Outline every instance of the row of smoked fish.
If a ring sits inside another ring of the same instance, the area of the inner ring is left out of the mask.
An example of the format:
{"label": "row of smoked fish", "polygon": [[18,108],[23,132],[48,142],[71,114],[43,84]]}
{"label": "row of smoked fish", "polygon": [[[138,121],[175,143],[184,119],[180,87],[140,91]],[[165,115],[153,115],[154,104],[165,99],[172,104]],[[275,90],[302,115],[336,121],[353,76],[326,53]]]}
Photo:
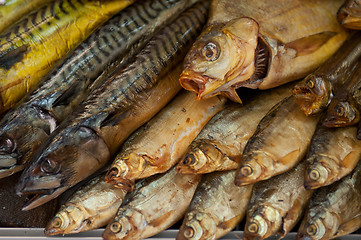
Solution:
{"label": "row of smoked fish", "polygon": [[264,239],[272,235],[283,237],[301,220],[298,239],[329,239],[350,233],[361,227],[361,162],[360,127],[360,78],[361,32],[352,29],[360,29],[361,2],[338,0],[281,0],[277,1],[227,0],[109,0],[105,1],[75,0],[13,0],[0,5],[0,90],[2,118],[0,122],[0,213],[2,226],[15,225],[27,226],[37,216],[39,226],[45,226],[45,235],[76,233],[106,226],[103,239],[143,239],[161,232],[183,218],[177,239],[216,239],[230,231],[246,216],[244,239]]}

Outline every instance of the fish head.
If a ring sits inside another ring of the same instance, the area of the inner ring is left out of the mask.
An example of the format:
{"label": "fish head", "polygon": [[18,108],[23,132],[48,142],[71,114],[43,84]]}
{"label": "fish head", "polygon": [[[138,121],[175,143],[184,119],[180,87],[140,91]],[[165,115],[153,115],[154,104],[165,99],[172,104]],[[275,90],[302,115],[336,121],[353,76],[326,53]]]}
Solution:
{"label": "fish head", "polygon": [[278,210],[270,206],[264,206],[259,207],[249,218],[248,216],[244,232],[246,239],[264,239],[272,235],[275,235],[281,227],[282,223],[282,216]]}
{"label": "fish head", "polygon": [[327,127],[341,127],[350,126],[356,124],[360,119],[360,114],[358,109],[349,101],[338,101],[334,100],[336,101],[331,101],[327,111],[326,116],[323,122],[323,125]]}
{"label": "fish head", "polygon": [[208,239],[214,239],[216,233],[217,227],[213,217],[211,214],[202,212],[189,212],[185,218],[184,222],[181,227],[178,233],[177,238],[177,239],[182,240],[187,240]]}
{"label": "fish head", "polygon": [[[49,124],[41,118],[45,116],[44,112],[32,107],[24,107],[8,113],[0,124],[0,178],[6,177],[23,169],[25,164],[29,161],[35,152],[50,134]],[[56,120],[52,118],[54,124],[56,124]]]}
{"label": "fish head", "polygon": [[337,18],[338,22],[344,26],[344,27],[354,29],[360,29],[361,27],[361,1],[359,0],[349,0],[344,3],[338,11],[337,14]]}
{"label": "fish head", "polygon": [[200,142],[197,141],[192,143],[188,151],[183,160],[179,162],[176,168],[179,173],[184,174],[191,174],[206,173],[214,171],[221,163],[221,161],[223,158],[222,154],[215,145],[209,142],[202,141]]}
{"label": "fish head", "polygon": [[[337,216],[334,214],[324,209],[319,205],[315,205],[315,209],[311,209],[306,214],[298,230],[297,239],[329,239],[334,236],[337,231],[339,224],[340,224]],[[319,207],[321,209],[314,210]]]}
{"label": "fish head", "polygon": [[105,230],[102,235],[103,239],[110,240],[122,239],[126,237],[129,239],[135,239],[134,234],[141,232],[143,228],[147,225],[147,223],[143,214],[135,209],[120,209],[112,222],[108,224]]}
{"label": "fish head", "polygon": [[[52,235],[63,234],[76,233],[80,231],[83,227],[85,222],[84,215],[80,209],[72,205],[69,205],[64,208],[61,209],[52,219],[47,225],[44,231],[45,235],[51,236]],[[73,226],[77,226],[76,230]]]}
{"label": "fish head", "polygon": [[300,106],[302,111],[307,115],[315,114],[326,108],[330,100],[331,96],[331,85],[329,81],[325,77],[321,75],[310,74],[303,80],[295,85],[292,91],[294,98],[295,102]]}
{"label": "fish head", "polygon": [[50,137],[37,152],[30,163],[23,172],[17,185],[16,190],[19,195],[28,194],[35,194],[35,197],[30,200],[23,208],[23,210],[29,210],[42,204],[56,197],[66,190],[92,174],[106,164],[110,156],[110,151],[102,138],[98,136],[94,130],[88,127],[82,126],[72,126],[63,130],[54,132],[54,137]]}
{"label": "fish head", "polygon": [[201,36],[194,44],[185,58],[185,66],[180,78],[180,82],[183,87],[198,94],[197,99],[204,99],[220,94],[225,96],[234,101],[242,103],[235,90],[237,84],[250,79],[255,72],[255,60],[259,37],[259,27],[257,22],[250,18],[243,17],[231,21],[226,24],[215,24],[207,27]]}
{"label": "fish head", "polygon": [[134,166],[137,170],[141,162],[142,158],[142,157],[136,154],[132,153],[129,156],[121,157],[115,160],[111,167],[108,171],[105,176],[105,181],[109,183],[114,185],[115,187],[123,189],[128,191],[132,191],[134,188],[134,183],[131,168],[128,164],[129,163],[133,163],[138,166]]}

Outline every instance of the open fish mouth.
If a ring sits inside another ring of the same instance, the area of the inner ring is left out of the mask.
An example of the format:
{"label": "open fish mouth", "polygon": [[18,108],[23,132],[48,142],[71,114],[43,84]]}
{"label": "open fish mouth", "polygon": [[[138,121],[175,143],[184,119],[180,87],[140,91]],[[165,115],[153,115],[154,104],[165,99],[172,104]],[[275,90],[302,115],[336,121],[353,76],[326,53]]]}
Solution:
{"label": "open fish mouth", "polygon": [[253,74],[249,80],[252,83],[256,83],[260,81],[266,77],[268,73],[271,58],[271,51],[269,46],[266,42],[266,41],[259,37],[255,53],[255,70]]}
{"label": "open fish mouth", "polygon": [[47,202],[51,199],[55,198],[54,195],[57,196],[64,192],[67,188],[63,187],[57,187],[59,188],[48,189],[44,189],[37,191],[21,192],[17,191],[18,196],[22,196],[26,195],[28,200],[22,208],[23,212],[24,211],[30,210],[39,206]]}
{"label": "open fish mouth", "polygon": [[213,81],[216,79],[213,79],[207,76],[200,74],[192,72],[185,71],[181,74],[180,79],[180,83],[184,89],[194,92],[197,94],[197,99],[200,100],[204,94],[205,88],[206,83],[209,81]]}

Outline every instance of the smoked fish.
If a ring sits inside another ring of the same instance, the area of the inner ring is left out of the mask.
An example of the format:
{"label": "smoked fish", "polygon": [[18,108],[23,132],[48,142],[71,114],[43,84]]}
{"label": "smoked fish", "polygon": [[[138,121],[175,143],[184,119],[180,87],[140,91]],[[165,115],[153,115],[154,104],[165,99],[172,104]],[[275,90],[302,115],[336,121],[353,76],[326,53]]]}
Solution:
{"label": "smoked fish", "polygon": [[105,165],[116,152],[125,139],[137,128],[149,120],[172,99],[180,89],[178,84],[174,83],[174,76],[166,74],[172,69],[177,72],[176,66],[180,66],[179,62],[183,59],[191,44],[199,33],[206,19],[208,2],[202,1],[184,12],[175,20],[164,28],[148,42],[141,52],[137,54],[131,63],[126,67],[115,72],[113,76],[97,87],[92,92],[72,114],[66,118],[39,149],[23,172],[17,187],[18,194],[37,193],[36,196],[22,209],[27,210],[35,207],[57,196],[64,191],[87,177]]}
{"label": "smoked fish", "polygon": [[0,123],[0,148],[5,150],[0,152],[0,179],[21,170],[38,148],[55,129],[81,102],[104,79],[109,75],[113,68],[120,68],[126,64],[132,56],[139,51],[159,28],[170,22],[184,10],[198,0],[148,0],[137,2],[124,9],[96,31],[86,40],[78,46],[72,54],[57,68],[48,77],[44,78],[37,88],[4,116]]}
{"label": "smoked fish", "polygon": [[235,89],[241,87],[264,89],[269,89],[306,76],[328,59],[342,44],[346,40],[348,33],[336,20],[336,13],[344,1],[340,0],[331,1],[327,0],[271,0],[265,1],[243,0],[213,0],[210,9],[210,16],[206,27],[185,58],[185,66],[180,79],[181,85],[186,89],[198,93],[198,100],[221,94],[237,102],[242,102]]}
{"label": "smoked fish", "polygon": [[115,14],[133,2],[135,0],[99,0],[95,1],[91,0],[80,1],[62,0],[55,0],[22,20],[0,35],[0,113],[3,113],[15,105],[27,93],[32,90],[39,81],[53,68],[72,50],[88,37],[96,28],[103,24]]}
{"label": "smoked fish", "polygon": [[271,236],[275,236],[282,238],[286,236],[301,218],[311,198],[313,191],[309,191],[303,186],[304,182],[304,174],[306,166],[306,163],[303,159],[295,168],[282,174],[261,182],[254,184],[253,191],[248,207],[246,225],[245,223],[244,238],[245,240],[256,239],[258,240],[267,238]]}
{"label": "smoked fish", "polygon": [[189,146],[185,156],[177,165],[177,171],[184,174],[201,174],[218,171],[237,169],[239,166],[240,159],[245,146],[250,137],[253,135],[259,122],[274,105],[291,94],[291,84],[273,89],[269,91],[259,92],[252,98],[245,102],[243,106],[236,104],[228,104],[227,108],[221,111],[211,119]]}
{"label": "smoked fish", "polygon": [[327,108],[327,107],[331,100],[332,96],[342,85],[346,83],[352,74],[356,69],[357,65],[356,63],[360,60],[361,52],[361,32],[356,32],[341,46],[337,52],[333,55],[315,71],[307,76],[304,80],[296,84],[292,90],[295,100],[306,115],[316,114]]}
{"label": "smoked fish", "polygon": [[196,190],[187,212],[184,217],[184,219],[176,238],[178,240],[198,240],[202,239],[206,240],[217,239],[221,237],[234,229],[238,223],[242,220],[246,213],[247,205],[249,201],[253,187],[251,184],[245,186],[239,187],[234,184],[234,178],[237,171],[233,170],[207,174],[203,177]]}
{"label": "smoked fish", "polygon": [[328,128],[319,124],[312,138],[306,158],[308,163],[305,174],[305,187],[308,189],[314,189],[331,184],[336,181],[349,174],[356,166],[361,157],[361,141],[356,138],[357,126],[351,126],[343,128]]}
{"label": "smoked fish", "polygon": [[158,173],[162,173],[167,171],[179,161],[189,145],[202,129],[204,126],[214,115],[225,107],[226,98],[222,97],[211,98],[204,101],[196,101],[194,93],[187,91],[183,91],[154,117],[148,122],[132,134],[122,146],[120,152],[116,157],[109,171],[106,176],[106,181],[115,185],[115,186],[127,189],[131,189],[135,180],[148,177]]}
{"label": "smoked fish", "polygon": [[102,236],[106,240],[124,239],[139,240],[152,236],[168,228],[181,219],[187,210],[198,184],[201,179],[201,175],[185,175],[177,173],[174,167],[167,172],[147,178],[136,184],[136,189],[127,195],[121,206],[116,214],[116,216],[112,222],[108,224]]}
{"label": "smoked fish", "polygon": [[0,34],[5,30],[15,23],[25,15],[37,9],[42,7],[44,5],[51,2],[51,0],[13,0],[11,1],[6,1],[2,6],[0,3]]}
{"label": "smoked fish", "polygon": [[346,0],[345,2],[340,8],[337,14],[337,18],[339,23],[346,28],[361,30],[361,1],[359,0]]}
{"label": "smoked fish", "polygon": [[318,189],[314,193],[302,221],[301,225],[298,230],[297,239],[314,240],[326,240],[336,238],[350,233],[360,228],[361,226],[361,185],[361,161],[352,173],[331,185]]}
{"label": "smoked fish", "polygon": [[105,173],[92,179],[83,186],[78,189],[61,207],[55,215],[47,225],[44,231],[45,235],[68,234],[91,230],[107,225],[111,221],[112,221],[127,192],[124,190],[117,188],[106,182],[104,180]]}
{"label": "smoked fish", "polygon": [[293,168],[305,156],[312,137],[316,129],[317,123],[320,117],[319,115],[311,116],[306,116],[299,108],[292,96],[284,99],[273,107],[260,122],[255,132],[249,140],[246,145],[240,160],[240,166],[235,180],[237,185],[243,185],[253,183],[270,178],[273,176],[280,174]]}

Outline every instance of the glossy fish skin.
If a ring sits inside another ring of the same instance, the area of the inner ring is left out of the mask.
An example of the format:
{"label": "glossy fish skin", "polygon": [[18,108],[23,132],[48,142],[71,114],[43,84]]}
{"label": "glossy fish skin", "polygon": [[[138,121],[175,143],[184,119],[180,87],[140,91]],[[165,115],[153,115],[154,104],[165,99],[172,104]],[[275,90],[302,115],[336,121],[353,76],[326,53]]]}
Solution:
{"label": "glossy fish skin", "polygon": [[201,2],[183,13],[174,21],[153,37],[143,49],[126,68],[120,70],[112,77],[96,88],[68,118],[53,132],[48,140],[40,147],[29,165],[24,171],[17,187],[18,194],[33,193],[42,193],[41,198],[35,199],[25,206],[25,210],[35,207],[55,197],[62,192],[96,171],[109,161],[111,155],[115,154],[122,143],[134,130],[146,122],[160,110],[180,89],[179,84],[175,83],[172,75],[166,76],[169,70],[176,67],[201,29],[206,17],[208,2]]}
{"label": "glossy fish skin", "polygon": [[361,33],[356,32],[341,46],[337,52],[333,55],[314,72],[309,75],[301,82],[295,85],[292,92],[296,101],[306,115],[316,114],[327,108],[327,107],[331,100],[332,92],[337,92],[340,87],[347,81],[355,70],[356,63],[360,57],[361,53]]}
{"label": "glossy fish skin", "polygon": [[180,11],[192,4],[194,0],[187,1],[173,0],[149,0],[135,3],[122,11],[91,35],[87,40],[80,44],[61,66],[54,70],[51,75],[43,80],[36,90],[29,95],[19,104],[8,112],[0,123],[0,148],[9,149],[7,142],[11,142],[14,147],[2,153],[0,163],[0,177],[4,177],[22,169],[24,164],[28,162],[35,151],[64,119],[70,114],[101,80],[105,78],[106,74],[96,79],[106,68],[109,73],[115,60],[120,63],[116,65],[119,68],[149,40],[154,32],[167,22],[176,17]]}
{"label": "glossy fish skin", "polygon": [[136,189],[125,198],[114,219],[106,228],[102,236],[105,240],[122,239],[143,239],[154,235],[166,229],[182,218],[188,207],[191,201],[197,186],[201,179],[201,175],[185,175],[177,173],[174,167],[167,172],[163,174],[150,177],[136,184]]}
{"label": "glossy fish skin", "polygon": [[183,91],[154,117],[130,136],[122,146],[120,152],[116,157],[109,171],[106,176],[106,181],[113,184],[118,187],[132,188],[132,182],[138,179],[145,178],[156,174],[165,172],[175,165],[181,159],[192,140],[196,137],[203,127],[214,115],[225,107],[226,98],[222,97],[217,97],[201,101],[195,100],[195,94],[187,91]]}
{"label": "glossy fish skin", "polygon": [[297,239],[311,240],[316,239],[322,240],[331,239],[351,233],[361,227],[361,220],[360,216],[361,210],[361,185],[361,164],[359,163],[353,172],[331,185],[318,189],[312,197],[308,208],[305,214],[298,232]]}
{"label": "glossy fish skin", "polygon": [[9,1],[7,2],[3,5],[0,4],[0,33],[4,31],[21,18],[26,14],[44,5],[44,4],[49,3],[49,0],[16,0],[14,1]]}
{"label": "glossy fish skin", "polygon": [[320,116],[306,116],[299,108],[292,96],[286,98],[272,108],[260,122],[254,135],[250,138],[245,147],[241,160],[239,169],[235,180],[237,185],[243,185],[257,182],[285,172],[294,167],[305,155]]}
{"label": "glossy fish skin", "polygon": [[331,184],[336,181],[349,174],[356,166],[361,157],[361,141],[356,139],[357,126],[353,126],[342,128],[329,128],[322,126],[318,126],[312,139],[306,158],[308,165],[305,173],[305,187],[309,189],[314,189]]}
{"label": "glossy fish skin", "polygon": [[306,168],[306,163],[303,159],[295,168],[282,174],[262,182],[259,182],[254,185],[252,196],[247,211],[247,219],[245,227],[244,237],[248,240],[253,239],[265,239],[271,236],[277,235],[280,238],[285,237],[292,229],[301,217],[311,198],[313,191],[307,191],[303,185],[304,181],[304,172]]}
{"label": "glossy fish skin", "polygon": [[350,77],[347,82],[345,82],[335,94],[331,101],[327,110],[323,125],[327,127],[344,127],[354,125],[358,123],[360,119],[361,95],[361,63],[358,62],[355,66],[355,70]]}
{"label": "glossy fish skin", "polygon": [[334,16],[343,2],[342,0],[332,1],[296,1],[292,0],[274,1],[259,1],[245,0],[239,1],[217,0],[212,2],[209,20],[205,29],[186,57],[184,69],[179,82],[185,89],[196,92],[199,99],[206,98],[220,94],[224,95],[236,102],[242,102],[234,89],[241,87],[265,89],[272,88],[305,76],[313,71],[330,57],[342,44],[346,40],[348,33],[338,23]]}
{"label": "glossy fish skin", "polygon": [[213,173],[203,176],[201,181],[198,186],[192,200],[184,217],[184,219],[176,238],[178,240],[198,240],[203,239],[207,240],[212,239],[217,239],[234,229],[237,224],[242,220],[246,213],[246,209],[250,198],[253,186],[250,185],[239,187],[234,184],[235,170]]}
{"label": "glossy fish skin", "polygon": [[61,207],[54,217],[47,225],[44,231],[45,235],[68,234],[92,230],[106,225],[113,219],[127,192],[124,190],[114,187],[110,184],[105,182],[104,179],[105,174],[102,174],[92,179],[82,187],[77,190]]}
{"label": "glossy fish skin", "polygon": [[0,36],[0,96],[1,100],[0,105],[0,113],[4,112],[12,107],[22,98],[53,68],[58,64],[60,60],[84,40],[98,27],[105,22],[112,16],[131,3],[135,0],[120,0],[110,1],[104,0],[94,1],[90,0],[74,2],[70,0],[57,0],[46,6],[45,6],[21,21]]}
{"label": "glossy fish skin", "polygon": [[339,23],[343,26],[347,28],[353,29],[357,29],[357,30],[361,29],[361,1],[359,0],[346,0],[337,13],[337,19]]}
{"label": "glossy fish skin", "polygon": [[188,148],[187,153],[183,160],[178,163],[177,167],[177,171],[183,174],[201,174],[217,171],[238,169],[241,156],[246,143],[255,131],[259,122],[273,106],[284,98],[290,95],[291,85],[273,89],[269,91],[264,91],[259,93],[253,98],[242,106],[238,104],[229,104],[226,109],[221,111],[211,119],[194,140]]}

